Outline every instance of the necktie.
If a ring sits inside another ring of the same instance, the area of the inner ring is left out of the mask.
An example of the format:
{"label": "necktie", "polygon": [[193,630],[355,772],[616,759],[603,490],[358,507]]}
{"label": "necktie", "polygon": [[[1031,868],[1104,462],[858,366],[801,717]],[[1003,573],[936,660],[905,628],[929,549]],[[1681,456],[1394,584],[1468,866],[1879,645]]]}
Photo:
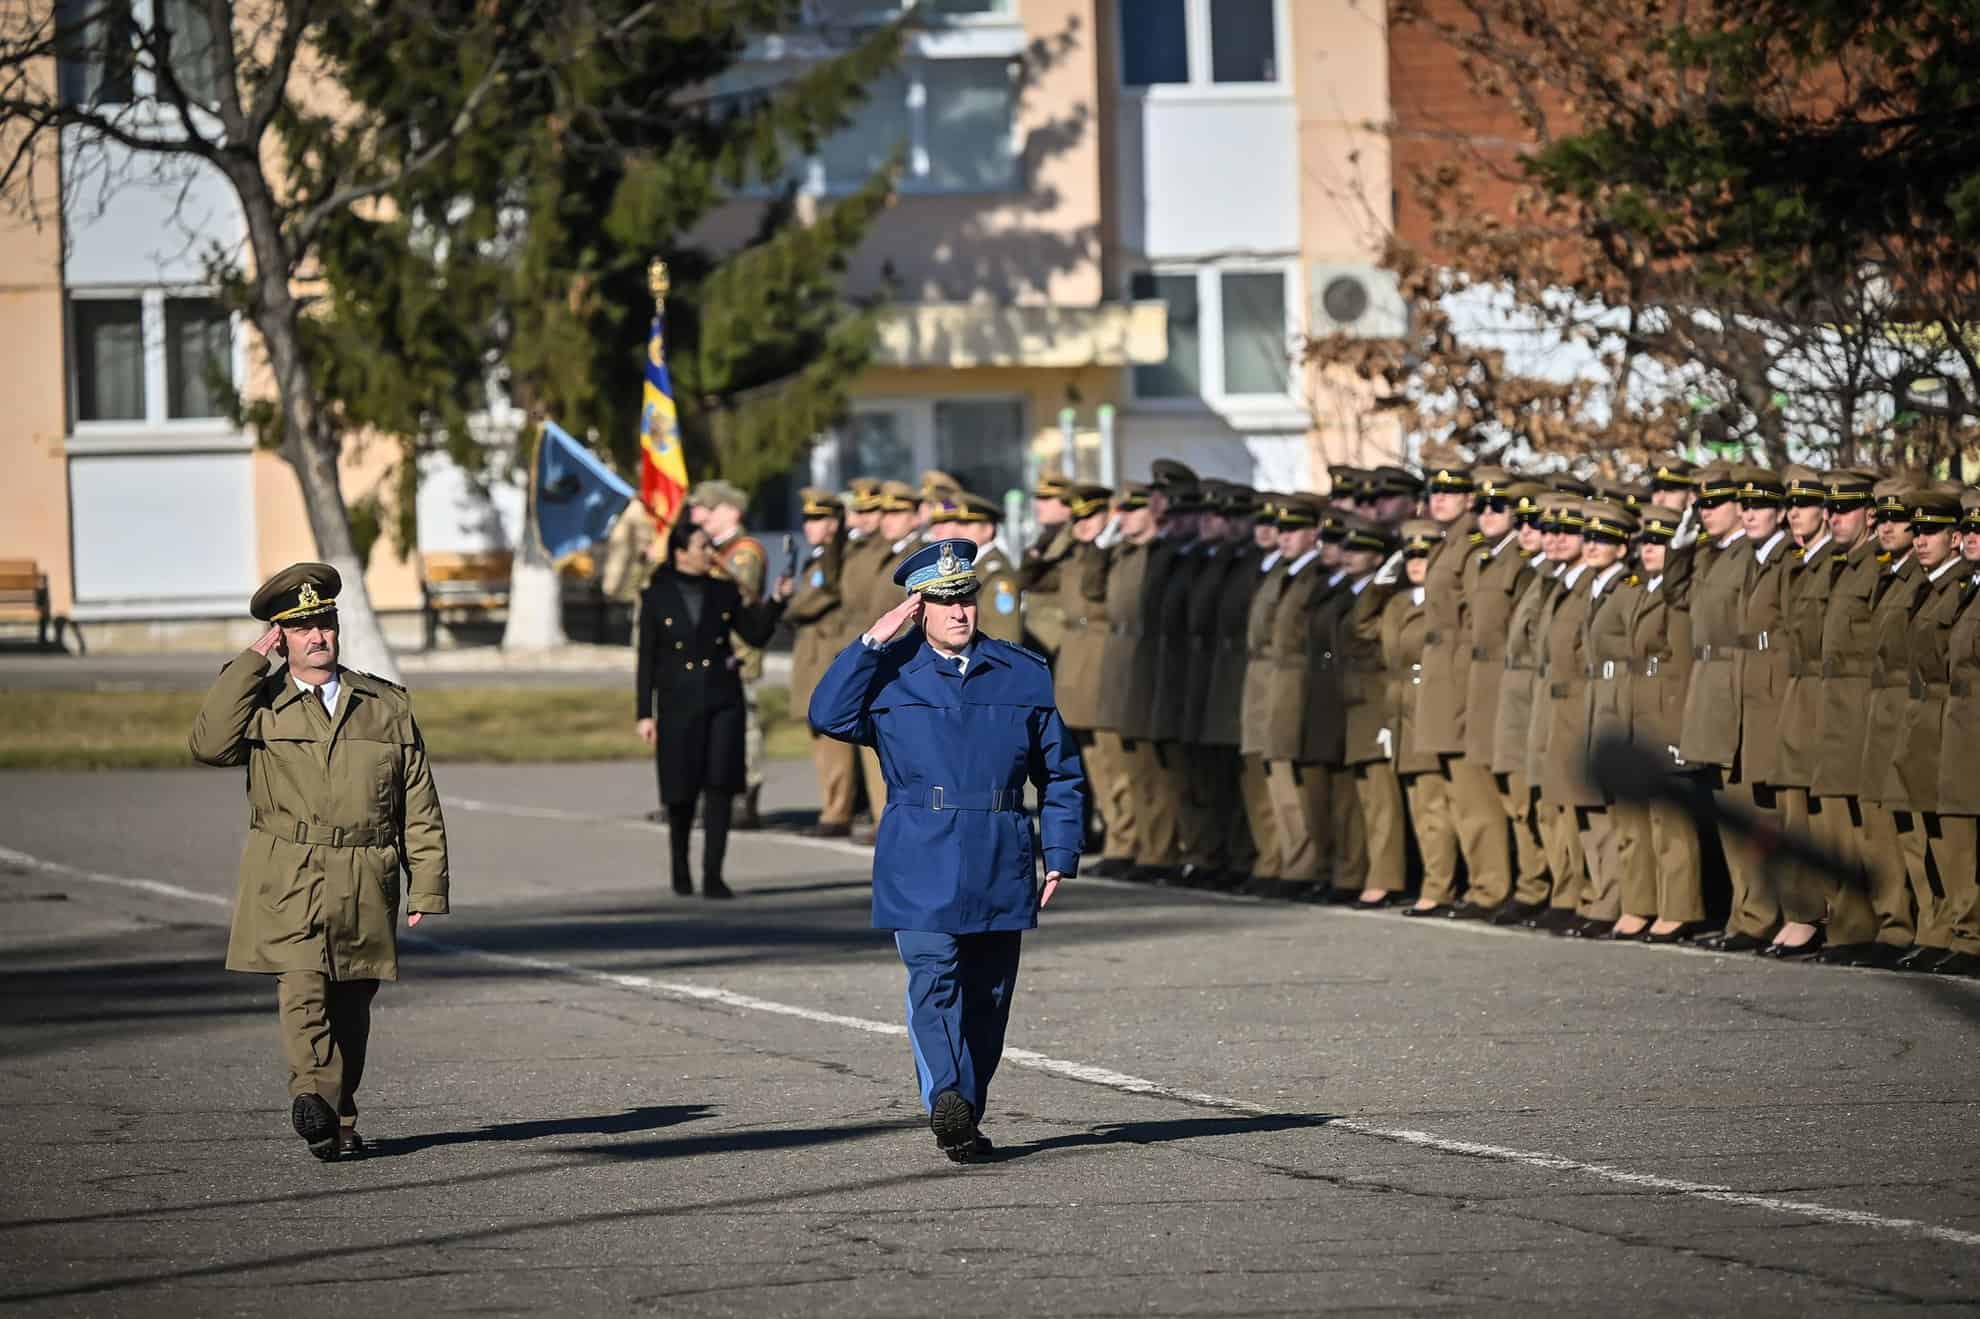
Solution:
{"label": "necktie", "polygon": [[322,687],[315,687],[311,689],[327,718],[332,715],[326,689]]}

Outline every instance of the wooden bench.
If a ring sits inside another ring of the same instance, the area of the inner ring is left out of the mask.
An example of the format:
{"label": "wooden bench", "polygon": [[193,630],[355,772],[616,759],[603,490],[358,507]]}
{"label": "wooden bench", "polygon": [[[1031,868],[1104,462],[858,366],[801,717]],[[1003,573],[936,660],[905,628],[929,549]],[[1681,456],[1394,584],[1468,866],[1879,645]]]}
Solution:
{"label": "wooden bench", "polygon": [[419,568],[426,649],[431,650],[436,646],[438,625],[443,614],[452,619],[492,615],[497,612],[506,613],[509,603],[513,555],[509,552],[420,552]]}
{"label": "wooden bench", "polygon": [[49,628],[54,623],[56,645],[61,643],[62,626],[52,616],[47,575],[40,571],[37,561],[30,559],[0,559],[0,622],[35,622],[37,632],[37,644],[45,648],[49,643]]}

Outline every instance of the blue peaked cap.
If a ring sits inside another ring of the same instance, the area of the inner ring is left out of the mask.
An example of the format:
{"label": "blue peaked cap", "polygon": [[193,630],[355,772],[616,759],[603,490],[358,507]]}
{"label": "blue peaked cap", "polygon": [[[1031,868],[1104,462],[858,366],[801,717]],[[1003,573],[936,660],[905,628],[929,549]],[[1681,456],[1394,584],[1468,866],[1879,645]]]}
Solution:
{"label": "blue peaked cap", "polygon": [[920,593],[927,599],[942,600],[964,599],[975,594],[980,584],[974,572],[974,561],[977,551],[975,543],[962,539],[946,539],[925,546],[908,557],[893,573],[893,582],[911,593]]}

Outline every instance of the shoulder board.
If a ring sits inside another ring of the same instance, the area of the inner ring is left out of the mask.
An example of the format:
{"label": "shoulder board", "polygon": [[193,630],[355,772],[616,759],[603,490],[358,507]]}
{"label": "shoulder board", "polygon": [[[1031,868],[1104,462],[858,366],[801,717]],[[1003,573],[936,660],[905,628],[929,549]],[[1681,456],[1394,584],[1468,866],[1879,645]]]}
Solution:
{"label": "shoulder board", "polygon": [[985,637],[978,644],[989,643],[997,645],[1001,652],[1013,657],[1022,657],[1039,667],[1049,671],[1050,663],[1044,656],[1016,643],[1001,641],[995,638]]}
{"label": "shoulder board", "polygon": [[1482,531],[1474,530],[1469,535],[1468,540],[1470,544],[1475,545],[1482,544],[1486,538]]}
{"label": "shoulder board", "polygon": [[1803,561],[1806,557],[1806,552],[1805,547],[1798,546],[1793,550],[1791,558],[1795,561]]}
{"label": "shoulder board", "polygon": [[1876,561],[1881,565],[1887,565],[1892,561],[1893,555],[1888,551],[1880,551],[1876,557]]}
{"label": "shoulder board", "polygon": [[362,671],[351,670],[355,676],[399,696],[404,697],[408,695],[406,688],[374,674]]}
{"label": "shoulder board", "polygon": [[744,537],[733,543],[728,556],[734,559],[742,559],[750,557],[763,557],[764,552],[760,544],[753,539]]}
{"label": "shoulder board", "polygon": [[1628,573],[1624,580],[1624,584],[1628,586],[1633,587],[1641,585],[1643,580],[1637,573]]}

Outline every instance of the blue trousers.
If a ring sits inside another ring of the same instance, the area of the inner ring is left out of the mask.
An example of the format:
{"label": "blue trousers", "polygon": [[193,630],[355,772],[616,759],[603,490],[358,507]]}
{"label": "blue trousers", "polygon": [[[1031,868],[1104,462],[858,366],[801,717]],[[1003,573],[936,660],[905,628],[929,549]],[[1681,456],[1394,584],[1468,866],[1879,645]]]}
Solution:
{"label": "blue trousers", "polygon": [[896,945],[907,971],[907,1022],[924,1108],[932,1111],[933,1098],[946,1089],[956,1089],[969,1102],[978,1119],[983,1118],[989,1085],[1001,1057],[1019,963],[1021,934],[1014,931],[958,935],[904,930],[895,932]]}

